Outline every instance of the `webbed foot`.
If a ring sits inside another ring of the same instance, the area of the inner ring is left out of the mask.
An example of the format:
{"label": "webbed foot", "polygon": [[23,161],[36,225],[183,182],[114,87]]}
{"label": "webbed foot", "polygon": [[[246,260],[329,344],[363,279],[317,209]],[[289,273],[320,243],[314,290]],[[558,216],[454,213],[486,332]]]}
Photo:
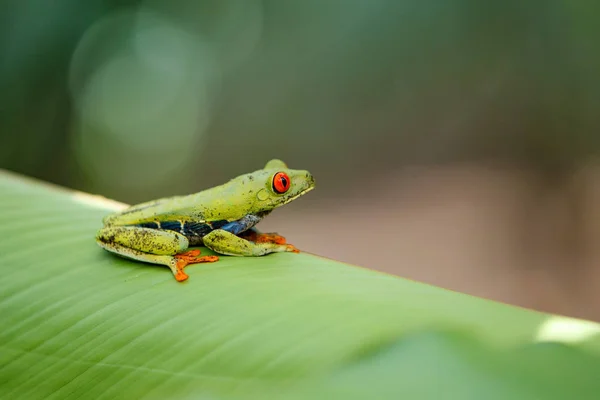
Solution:
{"label": "webbed foot", "polygon": [[187,265],[199,263],[214,262],[218,261],[219,257],[214,255],[210,256],[205,256],[199,257],[201,251],[196,249],[195,250],[191,250],[184,253],[173,255],[174,263],[175,263],[173,272],[176,280],[180,282],[187,280],[189,276],[184,272],[184,269]]}
{"label": "webbed foot", "polygon": [[294,246],[290,244],[288,244],[286,245],[287,249],[286,251],[289,252],[300,253],[300,250]]}
{"label": "webbed foot", "polygon": [[294,246],[290,244],[288,244],[286,238],[282,236],[275,232],[265,233],[260,233],[255,230],[251,230],[240,235],[245,239],[258,244],[261,243],[270,243],[279,245],[283,245],[286,247],[286,251],[289,252],[299,253],[301,251]]}
{"label": "webbed foot", "polygon": [[283,245],[287,243],[286,238],[274,232],[268,233],[259,233],[253,230],[244,233],[243,237],[248,240],[257,243],[272,243],[276,244]]}

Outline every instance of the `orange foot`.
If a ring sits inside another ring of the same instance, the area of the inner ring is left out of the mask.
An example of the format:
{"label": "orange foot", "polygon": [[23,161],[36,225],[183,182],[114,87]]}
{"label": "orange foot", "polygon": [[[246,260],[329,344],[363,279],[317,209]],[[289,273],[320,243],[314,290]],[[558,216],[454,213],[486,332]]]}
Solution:
{"label": "orange foot", "polygon": [[298,249],[294,246],[290,244],[287,244],[286,247],[287,247],[287,251],[289,252],[300,253],[300,250]]}
{"label": "orange foot", "polygon": [[184,281],[188,279],[188,275],[184,271],[184,269],[187,265],[192,264],[218,261],[218,256],[206,256],[198,257],[202,251],[195,249],[174,256],[176,263],[176,270],[175,279],[180,282]]}
{"label": "orange foot", "polygon": [[287,243],[285,237],[281,236],[276,233],[257,233],[253,231],[247,233],[245,237],[246,239],[256,243],[271,243],[278,244],[282,245]]}

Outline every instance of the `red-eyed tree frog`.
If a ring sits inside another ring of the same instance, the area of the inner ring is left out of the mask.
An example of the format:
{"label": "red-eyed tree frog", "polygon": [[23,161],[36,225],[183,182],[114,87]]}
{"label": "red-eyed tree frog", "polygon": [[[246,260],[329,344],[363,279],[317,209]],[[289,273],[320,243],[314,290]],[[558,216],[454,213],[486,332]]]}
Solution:
{"label": "red-eyed tree frog", "polygon": [[285,238],[275,233],[261,233],[253,227],[274,209],[292,201],[313,189],[315,185],[314,177],[307,171],[289,169],[283,161],[275,159],[268,162],[264,168],[235,178],[226,183],[194,194],[165,198],[139,204],[103,218],[103,227],[97,232],[96,241],[103,248],[118,255],[144,262],[168,266],[178,282],[189,279],[183,268],[189,264],[218,261],[218,256],[200,256],[200,250],[188,250],[189,246],[205,246],[220,254],[234,256],[261,256],[276,252],[300,252],[293,245],[287,244]]}

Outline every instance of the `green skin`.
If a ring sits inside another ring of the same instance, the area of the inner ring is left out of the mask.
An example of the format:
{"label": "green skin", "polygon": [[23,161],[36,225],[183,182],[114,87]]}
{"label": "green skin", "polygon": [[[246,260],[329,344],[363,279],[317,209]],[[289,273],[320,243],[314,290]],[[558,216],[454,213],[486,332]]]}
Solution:
{"label": "green skin", "polygon": [[[200,253],[186,252],[189,246],[198,241],[193,237],[172,230],[160,229],[160,222],[177,221],[181,223],[209,223],[217,221],[252,221],[237,235],[222,229],[214,229],[200,240],[204,245],[217,253],[234,256],[260,256],[276,252],[298,252],[294,246],[277,242],[250,241],[242,237],[251,232],[258,234],[252,226],[274,209],[290,202],[313,189],[315,185],[313,176],[307,171],[289,169],[285,163],[276,159],[268,162],[264,168],[251,173],[239,176],[222,185],[189,195],[165,198],[132,206],[120,212],[109,215],[103,219],[104,226],[97,233],[96,240],[99,245],[109,251],[125,257],[149,263],[165,265],[170,268],[178,281],[187,280],[187,275],[182,271],[186,264],[215,261],[219,258],[215,256],[195,257]],[[284,193],[277,193],[274,187],[275,174],[282,171],[289,177],[290,183],[289,189]],[[140,227],[139,224],[149,224],[157,227]]]}

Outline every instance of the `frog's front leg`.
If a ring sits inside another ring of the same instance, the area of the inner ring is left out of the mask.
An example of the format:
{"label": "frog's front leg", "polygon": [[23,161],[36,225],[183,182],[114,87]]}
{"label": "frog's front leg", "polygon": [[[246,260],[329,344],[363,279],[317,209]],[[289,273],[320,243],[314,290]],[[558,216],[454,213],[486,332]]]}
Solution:
{"label": "frog's front leg", "polygon": [[96,240],[100,246],[109,251],[125,257],[149,263],[165,265],[171,269],[177,281],[185,281],[189,276],[182,270],[189,264],[218,261],[218,256],[209,256],[199,257],[200,250],[187,251],[189,244],[188,238],[178,232],[131,226],[114,226],[101,228],[97,233]]}
{"label": "frog's front leg", "polygon": [[245,239],[223,229],[217,229],[202,238],[204,245],[209,248],[218,253],[233,256],[262,256],[270,253],[279,252],[300,252],[294,246],[287,244],[279,244],[266,242],[256,243]]}

